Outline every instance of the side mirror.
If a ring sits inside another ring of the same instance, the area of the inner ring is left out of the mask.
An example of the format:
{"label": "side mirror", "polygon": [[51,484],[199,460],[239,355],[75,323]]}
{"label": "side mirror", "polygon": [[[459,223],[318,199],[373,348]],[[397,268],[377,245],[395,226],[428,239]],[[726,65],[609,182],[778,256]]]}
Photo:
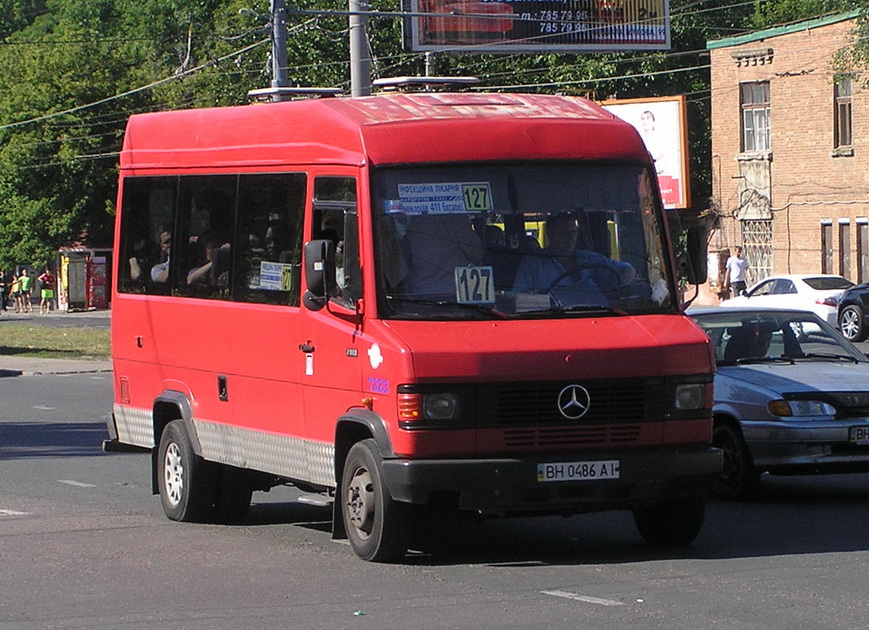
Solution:
{"label": "side mirror", "polygon": [[306,291],[303,298],[304,305],[311,310],[319,310],[324,307],[336,283],[335,260],[335,249],[332,240],[313,240],[305,244],[304,251],[304,264],[306,283]]}
{"label": "side mirror", "polygon": [[702,225],[694,225],[688,228],[686,248],[687,258],[686,262],[687,264],[685,271],[688,283],[694,285],[702,284],[706,282],[708,275],[707,245],[708,231],[706,227]]}

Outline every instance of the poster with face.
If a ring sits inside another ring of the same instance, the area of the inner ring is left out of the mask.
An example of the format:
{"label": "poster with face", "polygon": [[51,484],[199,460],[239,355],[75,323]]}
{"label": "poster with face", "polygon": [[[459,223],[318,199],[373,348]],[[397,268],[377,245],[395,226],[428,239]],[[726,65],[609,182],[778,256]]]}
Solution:
{"label": "poster with face", "polygon": [[601,104],[604,108],[636,128],[643,140],[653,160],[665,208],[671,209],[688,207],[690,205],[688,180],[687,147],[685,104],[684,96],[661,98],[608,101]]}

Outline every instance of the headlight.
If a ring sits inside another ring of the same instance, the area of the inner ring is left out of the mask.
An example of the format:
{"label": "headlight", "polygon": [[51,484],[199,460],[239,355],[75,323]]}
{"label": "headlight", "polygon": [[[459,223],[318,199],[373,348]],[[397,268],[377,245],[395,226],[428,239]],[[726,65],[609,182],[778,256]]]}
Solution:
{"label": "headlight", "polygon": [[775,400],[768,403],[768,409],[771,414],[781,417],[800,417],[823,416],[835,416],[836,410],[833,406],[823,401],[809,400]]}
{"label": "headlight", "polygon": [[705,408],[706,404],[706,383],[691,383],[677,385],[675,392],[674,406],[676,410],[696,410]]}
{"label": "headlight", "polygon": [[423,395],[423,417],[427,420],[441,421],[453,419],[458,416],[459,410],[458,399],[456,395],[451,393],[436,393]]}

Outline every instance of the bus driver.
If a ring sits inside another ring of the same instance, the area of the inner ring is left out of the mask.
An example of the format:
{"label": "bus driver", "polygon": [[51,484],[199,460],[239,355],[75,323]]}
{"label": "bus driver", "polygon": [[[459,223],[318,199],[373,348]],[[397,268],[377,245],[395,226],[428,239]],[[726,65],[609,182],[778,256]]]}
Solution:
{"label": "bus driver", "polygon": [[628,263],[615,261],[593,251],[577,249],[578,227],[575,216],[569,212],[549,216],[544,227],[548,245],[537,254],[525,257],[520,264],[513,288],[516,293],[550,294],[555,304],[564,307],[577,305],[608,306],[607,294],[632,283],[635,277],[635,269]]}

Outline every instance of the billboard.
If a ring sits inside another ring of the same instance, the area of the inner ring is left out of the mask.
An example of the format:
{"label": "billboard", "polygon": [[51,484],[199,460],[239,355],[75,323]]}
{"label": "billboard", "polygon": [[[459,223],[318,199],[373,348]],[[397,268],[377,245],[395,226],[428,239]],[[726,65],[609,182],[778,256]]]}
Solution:
{"label": "billboard", "polygon": [[629,123],[637,129],[653,159],[665,209],[687,208],[690,204],[690,192],[688,170],[688,154],[686,104],[684,95],[644,99],[617,100],[601,102],[602,106],[616,116]]}
{"label": "billboard", "polygon": [[565,53],[604,52],[623,50],[665,50],[670,48],[670,29],[669,0],[403,0],[403,10],[411,14],[404,21],[404,45],[410,51],[447,51],[467,53],[516,52],[561,52]]}

